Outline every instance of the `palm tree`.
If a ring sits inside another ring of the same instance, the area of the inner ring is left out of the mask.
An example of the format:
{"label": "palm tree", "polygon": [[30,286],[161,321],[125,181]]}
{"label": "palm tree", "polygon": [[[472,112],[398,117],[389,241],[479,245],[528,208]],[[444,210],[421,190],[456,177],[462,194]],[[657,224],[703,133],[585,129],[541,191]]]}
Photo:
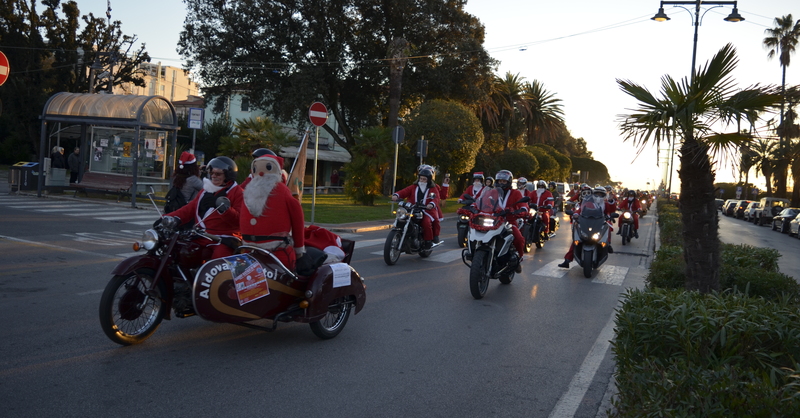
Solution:
{"label": "palm tree", "polygon": [[[774,22],[776,27],[766,29],[764,33],[768,36],[763,39],[763,46],[769,50],[768,55],[768,60],[778,56],[782,71],[781,95],[783,98],[781,102],[780,117],[780,123],[779,128],[783,128],[784,120],[785,86],[786,74],[786,69],[789,65],[791,56],[794,52],[797,44],[800,39],[800,20],[794,22],[791,13],[782,17],[776,17]],[[790,163],[788,156],[785,156],[778,161],[778,166],[779,170],[776,187],[776,192],[779,197],[785,197],[786,191],[786,183],[788,171],[788,167]],[[781,131],[780,137],[780,141],[783,146],[784,136]]]}
{"label": "palm tree", "polygon": [[765,178],[766,189],[767,195],[772,196],[772,182],[771,182],[775,167],[775,154],[776,144],[769,140],[758,138],[750,144],[751,151],[755,154],[754,165],[757,171],[761,173]]}
{"label": "palm tree", "polygon": [[504,132],[503,136],[504,140],[504,150],[508,150],[510,140],[512,135],[511,130],[513,124],[520,118],[526,119],[530,114],[527,97],[523,88],[523,83],[524,77],[520,77],[519,74],[513,75],[509,72],[507,72],[504,79],[496,76],[493,85],[493,101],[495,102],[498,113],[498,121],[503,124]]}
{"label": "palm tree", "polygon": [[681,138],[679,175],[681,182],[680,198],[686,268],[686,288],[706,293],[719,289],[719,255],[718,222],[714,197],[715,170],[710,156],[734,151],[750,138],[736,130],[730,133],[714,132],[716,126],[734,126],[740,118],[754,125],[760,113],[779,102],[779,97],[768,90],[757,86],[737,91],[731,75],[737,64],[736,51],[729,43],[721,49],[694,77],[677,81],[668,75],[662,77],[661,89],[658,98],[644,87],[627,80],[617,80],[622,91],[639,101],[639,107],[632,114],[622,115],[620,127],[625,138],[640,148],[654,141],[657,147],[661,142]]}
{"label": "palm tree", "polygon": [[525,123],[527,130],[527,145],[532,145],[536,143],[544,143],[555,138],[563,132],[564,122],[564,115],[560,99],[555,98],[555,94],[547,91],[541,83],[536,80],[532,82],[523,85],[524,94],[528,102],[529,116],[526,118]]}

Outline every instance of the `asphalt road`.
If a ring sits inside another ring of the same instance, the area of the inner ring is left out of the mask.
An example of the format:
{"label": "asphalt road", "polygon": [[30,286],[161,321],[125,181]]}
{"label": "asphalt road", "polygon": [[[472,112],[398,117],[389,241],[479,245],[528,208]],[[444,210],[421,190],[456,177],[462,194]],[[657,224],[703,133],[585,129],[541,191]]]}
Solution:
{"label": "asphalt road", "polygon": [[781,255],[778,262],[781,271],[796,279],[800,278],[800,259],[798,255],[800,251],[800,240],[796,236],[792,236],[772,230],[770,225],[758,226],[740,219],[719,215],[719,235],[722,242],[734,244],[745,244],[757,247],[773,248],[779,251]]}
{"label": "asphalt road", "polygon": [[624,248],[614,236],[616,254],[590,279],[585,279],[578,265],[567,271],[554,266],[563,260],[569,241],[569,224],[563,220],[560,233],[543,248],[527,256],[522,271],[509,286],[493,281],[484,300],[474,300],[469,293],[468,268],[462,264],[455,241],[455,221],[443,224],[443,243],[428,259],[403,254],[395,267],[383,264],[382,249],[387,230],[342,235],[357,241],[353,265],[368,283],[365,310],[352,317],[340,336],[328,341],[317,340],[306,324],[280,324],[275,334],[195,318],[166,320],[151,338],[138,346],[120,347],[106,338],[98,324],[98,301],[113,267],[131,252],[130,245],[155,218],[155,212],[72,201],[0,195],[0,299],[0,314],[4,319],[0,349],[0,400],[5,417],[52,416],[285,416],[334,417],[455,416],[596,417],[614,368],[608,342],[613,336],[613,315],[621,295],[630,287],[642,287],[654,240],[653,215],[643,218],[639,239]]}

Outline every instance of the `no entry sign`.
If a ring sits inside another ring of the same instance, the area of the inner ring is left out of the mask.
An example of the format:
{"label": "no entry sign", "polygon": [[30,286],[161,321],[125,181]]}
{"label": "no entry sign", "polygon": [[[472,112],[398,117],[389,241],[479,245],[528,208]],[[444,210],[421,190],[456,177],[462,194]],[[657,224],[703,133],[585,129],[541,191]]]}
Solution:
{"label": "no entry sign", "polygon": [[326,106],[320,102],[315,102],[310,106],[309,113],[309,119],[315,126],[320,127],[324,125],[327,121],[328,113]]}
{"label": "no entry sign", "polygon": [[0,52],[0,85],[4,84],[8,78],[8,75],[10,71],[9,63],[7,58],[4,53]]}

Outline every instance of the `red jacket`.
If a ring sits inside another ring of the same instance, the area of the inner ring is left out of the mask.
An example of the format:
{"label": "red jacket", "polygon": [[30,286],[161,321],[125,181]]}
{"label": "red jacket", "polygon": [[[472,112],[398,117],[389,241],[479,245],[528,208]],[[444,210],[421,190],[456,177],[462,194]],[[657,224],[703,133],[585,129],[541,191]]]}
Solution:
{"label": "red jacket", "polygon": [[[522,194],[519,190],[513,189],[509,189],[500,199],[501,207],[509,211],[515,211],[522,208],[528,208],[527,202],[517,203],[523,198]],[[524,214],[508,214],[506,217],[507,221],[514,224],[515,220],[521,216],[524,216]]]}
{"label": "red jacket", "polygon": [[283,182],[278,182],[267,199],[266,204],[261,216],[257,217],[252,214],[244,203],[241,204],[241,210],[240,225],[242,234],[251,236],[250,239],[243,237],[246,241],[259,243],[279,240],[273,239],[254,239],[253,236],[268,237],[292,237],[294,248],[304,247],[304,214],[301,205],[292,195],[288,187]]}
{"label": "red jacket", "polygon": [[[194,220],[210,234],[217,235],[232,235],[239,236],[239,212],[242,200],[242,193],[240,188],[234,180],[221,190],[217,192],[202,191],[204,193],[198,193],[194,199],[186,205],[175,211],[165,215],[177,217],[181,220],[181,224]],[[212,199],[212,195],[214,202],[218,197],[225,196],[230,200],[231,206],[223,215],[215,211],[209,215],[206,219],[201,222],[206,213],[201,214],[198,209],[201,205],[200,203],[203,198]]]}
{"label": "red jacket", "polygon": [[[438,210],[440,202],[440,198],[436,187],[428,187],[422,200],[420,203],[427,205],[427,204],[432,203],[434,207],[431,209],[426,209],[425,213],[431,216],[432,220],[439,220]],[[418,191],[419,189],[417,184],[415,183],[395,193],[400,200],[405,199],[412,204],[417,203]]]}
{"label": "red jacket", "polygon": [[628,197],[618,200],[619,205],[619,209],[624,210],[629,210],[635,212],[641,209],[641,205],[638,198],[633,198],[630,201]]}

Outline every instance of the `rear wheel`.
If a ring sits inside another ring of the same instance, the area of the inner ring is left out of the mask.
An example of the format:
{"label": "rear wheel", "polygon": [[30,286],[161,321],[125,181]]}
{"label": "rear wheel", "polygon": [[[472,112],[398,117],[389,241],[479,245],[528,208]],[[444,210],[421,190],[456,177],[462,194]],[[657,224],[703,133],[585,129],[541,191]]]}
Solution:
{"label": "rear wheel", "polygon": [[336,337],[342,330],[345,326],[350,316],[352,305],[347,302],[345,298],[339,298],[330,303],[328,312],[325,317],[318,321],[309,324],[313,333],[318,337],[322,339],[330,339]]}
{"label": "rear wheel", "polygon": [[526,223],[522,228],[521,231],[520,231],[525,240],[524,251],[525,253],[529,253],[532,249],[533,245],[533,241],[530,236],[531,234],[531,229],[532,229],[531,225]]}
{"label": "rear wheel", "polygon": [[114,276],[107,285],[101,298],[99,309],[99,316],[101,327],[106,335],[113,341],[122,345],[129,345],[141,343],[156,331],[166,313],[166,305],[161,301],[166,293],[164,283],[160,282],[156,289],[157,294],[150,296],[145,294],[154,281],[154,271],[150,269],[141,269],[127,275]]}
{"label": "rear wheel", "polygon": [[588,250],[584,250],[583,259],[583,266],[584,276],[587,278],[591,278],[592,268],[592,261],[593,251]]}
{"label": "rear wheel", "polygon": [[401,252],[399,247],[400,243],[401,236],[400,232],[396,230],[391,230],[385,242],[384,249],[384,260],[387,265],[394,265],[398,260]]}
{"label": "rear wheel", "polygon": [[775,221],[773,219],[772,223],[771,228],[774,232],[775,231],[777,230],[777,226]]}
{"label": "rear wheel", "polygon": [[491,255],[489,251],[485,250],[477,250],[473,256],[472,263],[470,270],[470,290],[474,299],[479,299],[483,298],[488,288],[490,276],[490,265]]}

